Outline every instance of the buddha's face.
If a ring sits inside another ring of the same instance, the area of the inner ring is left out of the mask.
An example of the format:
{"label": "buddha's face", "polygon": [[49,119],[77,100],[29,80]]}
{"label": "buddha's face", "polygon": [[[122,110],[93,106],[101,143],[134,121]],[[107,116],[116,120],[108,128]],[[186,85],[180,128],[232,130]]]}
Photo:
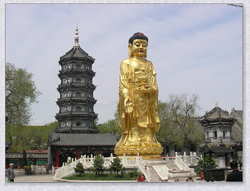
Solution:
{"label": "buddha's face", "polygon": [[133,45],[129,44],[129,49],[131,52],[131,56],[144,57],[146,57],[147,52],[147,48],[148,44],[146,40],[139,39],[135,39],[134,41],[133,39],[133,44],[131,44]]}

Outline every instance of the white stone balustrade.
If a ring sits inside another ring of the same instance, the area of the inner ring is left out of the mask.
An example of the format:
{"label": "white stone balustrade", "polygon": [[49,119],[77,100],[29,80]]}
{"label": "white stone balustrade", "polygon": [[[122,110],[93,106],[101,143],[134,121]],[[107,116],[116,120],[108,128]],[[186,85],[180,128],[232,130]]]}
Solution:
{"label": "white stone balustrade", "polygon": [[[93,162],[95,157],[92,155],[89,157],[85,155],[81,155],[81,157],[77,160],[72,158],[72,163],[68,164],[63,163],[62,167],[61,167],[57,169],[56,170],[54,166],[52,166],[52,173],[56,174],[52,177],[56,180],[66,176],[69,176],[75,173],[74,170],[78,162],[82,163],[84,168],[89,168],[93,166]],[[139,169],[137,170],[139,171],[145,175],[145,179],[150,182],[151,181],[150,172],[146,165],[145,161],[143,161],[142,157],[139,156],[139,154],[136,156],[128,156],[124,155],[118,158],[121,160],[121,164],[126,168],[130,168],[134,167]],[[176,165],[180,170],[190,170],[189,166],[188,168],[188,164],[189,158],[193,163],[197,161],[198,161],[199,157],[196,156],[196,153],[189,153],[192,155],[188,156],[187,157],[185,152],[183,157],[179,155],[179,157],[175,152],[176,156],[166,157],[166,164],[167,164],[171,163]],[[108,168],[111,163],[111,161],[113,161],[115,157],[114,157],[112,153],[110,157],[103,157],[104,161],[104,167]],[[166,180],[167,175],[163,175],[157,174],[163,179],[161,180]]]}

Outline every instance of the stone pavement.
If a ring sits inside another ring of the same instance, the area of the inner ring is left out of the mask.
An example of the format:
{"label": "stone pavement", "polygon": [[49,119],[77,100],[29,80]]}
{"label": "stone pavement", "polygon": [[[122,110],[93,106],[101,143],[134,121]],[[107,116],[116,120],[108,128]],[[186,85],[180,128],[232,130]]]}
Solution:
{"label": "stone pavement", "polygon": [[40,174],[38,175],[30,175],[16,176],[15,181],[16,182],[58,182],[54,180],[53,179],[53,174]]}
{"label": "stone pavement", "polygon": [[[74,181],[66,180],[61,180],[57,181],[53,180],[53,174],[40,174],[36,175],[28,175],[16,176],[15,181],[16,182],[137,182],[136,180],[130,181],[82,181],[72,180]],[[207,182],[204,180],[196,180],[193,182]],[[226,181],[221,181],[224,182]]]}

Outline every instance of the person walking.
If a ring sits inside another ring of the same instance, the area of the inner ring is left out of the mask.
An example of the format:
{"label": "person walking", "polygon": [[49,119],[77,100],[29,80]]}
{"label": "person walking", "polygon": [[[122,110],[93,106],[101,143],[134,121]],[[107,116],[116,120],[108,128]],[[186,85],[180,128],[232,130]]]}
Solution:
{"label": "person walking", "polygon": [[232,171],[233,169],[232,173],[228,174],[226,181],[229,182],[229,181],[233,181],[242,182],[242,173],[243,175],[242,171],[239,171],[238,169],[238,165],[237,161],[232,161],[230,164]]}
{"label": "person walking", "polygon": [[14,182],[15,176],[13,167],[14,165],[15,164],[11,163],[8,165],[10,166],[7,170],[7,175],[8,179],[10,182]]}

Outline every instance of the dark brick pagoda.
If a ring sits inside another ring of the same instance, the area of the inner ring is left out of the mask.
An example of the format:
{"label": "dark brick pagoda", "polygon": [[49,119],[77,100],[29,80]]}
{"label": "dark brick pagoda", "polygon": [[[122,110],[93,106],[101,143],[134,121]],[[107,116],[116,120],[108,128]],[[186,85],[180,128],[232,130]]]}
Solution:
{"label": "dark brick pagoda", "polygon": [[76,28],[75,41],[73,48],[60,58],[59,63],[61,65],[61,69],[58,75],[62,83],[57,88],[60,94],[60,98],[58,99],[57,104],[59,107],[59,112],[55,117],[58,121],[58,127],[54,132],[50,132],[48,140],[48,162],[50,169],[53,164],[56,167],[61,166],[63,162],[66,162],[68,157],[77,158],[77,159],[82,155],[86,155],[88,156],[101,154],[108,157],[113,151],[114,147],[118,141],[118,139],[113,133],[105,134],[98,134],[98,129],[94,126],[94,121],[97,117],[97,115],[94,111],[94,105],[96,101],[93,96],[93,91],[97,88],[93,84],[92,80],[95,75],[92,68],[95,59],[90,56],[80,47],[79,43],[78,28]]}
{"label": "dark brick pagoda", "polygon": [[92,69],[92,65],[95,59],[90,56],[81,48],[79,44],[78,30],[76,27],[75,43],[72,49],[65,54],[64,56],[60,57],[59,64],[61,65],[61,69],[58,75],[62,83],[57,88],[60,94],[60,98],[58,99],[57,103],[59,107],[59,113],[55,116],[59,123],[59,128],[55,131],[58,133],[72,132],[83,133],[97,133],[98,129],[94,125],[94,121],[97,117],[94,111],[94,105],[96,101],[93,96],[93,91],[95,90],[96,86],[93,85],[92,80],[96,73]]}

